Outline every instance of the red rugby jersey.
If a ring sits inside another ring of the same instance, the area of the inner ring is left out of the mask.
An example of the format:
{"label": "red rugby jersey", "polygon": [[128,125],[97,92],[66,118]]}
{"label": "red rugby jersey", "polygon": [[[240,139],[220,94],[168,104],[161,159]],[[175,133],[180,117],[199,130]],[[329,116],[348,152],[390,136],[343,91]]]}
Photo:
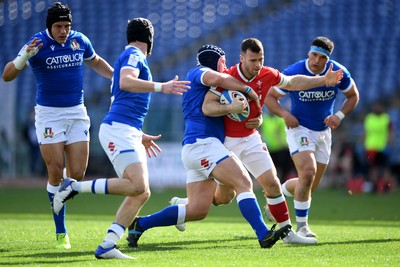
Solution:
{"label": "red rugby jersey", "polygon": [[[280,72],[276,69],[267,66],[263,66],[263,67],[258,75],[250,80],[245,77],[241,71],[238,63],[225,71],[242,82],[253,88],[258,95],[261,103],[263,105],[268,91],[271,87],[276,85],[281,82],[281,76]],[[258,113],[258,109],[255,102],[251,100],[250,105],[250,112],[249,116],[246,120],[242,122],[238,122],[233,120],[226,116],[225,116],[224,120],[225,130],[225,136],[234,137],[245,137],[250,135],[256,131],[256,129],[249,129],[245,127],[245,122],[249,119],[257,117]],[[218,88],[219,92],[223,89]]]}

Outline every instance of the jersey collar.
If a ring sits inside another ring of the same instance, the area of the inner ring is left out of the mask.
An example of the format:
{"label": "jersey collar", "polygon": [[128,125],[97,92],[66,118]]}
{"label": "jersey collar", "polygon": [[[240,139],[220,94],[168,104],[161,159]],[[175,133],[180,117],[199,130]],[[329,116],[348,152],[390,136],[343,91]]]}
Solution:
{"label": "jersey collar", "polygon": [[241,78],[241,79],[247,83],[248,83],[254,80],[256,76],[252,77],[251,79],[247,79],[243,73],[242,72],[240,68],[240,64],[241,65],[239,62],[236,66],[237,66],[237,70]]}

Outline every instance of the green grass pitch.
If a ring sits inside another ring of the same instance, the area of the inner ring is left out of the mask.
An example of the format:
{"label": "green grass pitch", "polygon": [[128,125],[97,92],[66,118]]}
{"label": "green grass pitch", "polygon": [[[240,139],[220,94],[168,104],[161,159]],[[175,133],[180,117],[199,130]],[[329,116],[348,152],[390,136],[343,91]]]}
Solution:
{"label": "green grass pitch", "polygon": [[[9,266],[150,266],[156,267],[167,266],[177,267],[182,266],[244,266],[393,266],[400,266],[400,192],[387,195],[350,195],[342,191],[321,190],[314,193],[310,218],[310,224],[313,231],[318,234],[318,244],[309,246],[299,245],[289,245],[279,242],[271,249],[261,249],[251,228],[240,215],[236,202],[222,207],[212,207],[209,216],[203,221],[188,223],[186,232],[180,232],[173,227],[154,228],[144,233],[136,250],[128,248],[124,239],[119,242],[120,250],[131,256],[135,257],[135,261],[113,260],[95,260],[94,251],[104,237],[107,229],[113,220],[116,211],[123,198],[119,196],[80,194],[67,203],[68,211],[67,225],[72,247],[68,252],[54,249],[55,239],[55,230],[45,188],[0,188],[0,265]],[[144,215],[157,211],[167,205],[172,196],[184,196],[185,191],[178,189],[159,190],[153,189],[151,198],[143,209],[140,215]],[[261,191],[257,187],[256,192],[261,208],[265,203]],[[295,223],[292,198],[287,198],[293,223]],[[272,226],[272,222],[267,222],[268,226]]]}

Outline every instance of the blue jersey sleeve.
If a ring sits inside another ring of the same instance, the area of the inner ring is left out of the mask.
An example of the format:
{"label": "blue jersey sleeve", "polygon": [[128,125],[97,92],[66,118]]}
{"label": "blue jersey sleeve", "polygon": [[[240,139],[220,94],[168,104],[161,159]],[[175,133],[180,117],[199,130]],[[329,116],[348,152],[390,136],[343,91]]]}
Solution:
{"label": "blue jersey sleeve", "polygon": [[331,60],[330,62],[331,62],[334,64],[333,69],[335,71],[341,69],[343,69],[343,77],[338,87],[339,90],[344,91],[348,90],[352,85],[352,81],[350,72],[348,71],[346,67],[335,61]]}
{"label": "blue jersey sleeve", "polygon": [[84,58],[84,60],[90,60],[94,58],[96,54],[94,49],[88,37],[81,33],[81,40],[85,49],[84,49],[85,51],[83,56]]}

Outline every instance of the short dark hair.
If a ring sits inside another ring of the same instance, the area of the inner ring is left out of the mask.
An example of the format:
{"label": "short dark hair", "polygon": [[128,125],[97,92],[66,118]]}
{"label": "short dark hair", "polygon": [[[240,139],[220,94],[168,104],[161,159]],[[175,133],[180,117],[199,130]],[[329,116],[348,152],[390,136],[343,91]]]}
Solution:
{"label": "short dark hair", "polygon": [[260,40],[259,40],[255,38],[247,38],[242,41],[241,47],[241,51],[242,53],[246,53],[247,50],[249,50],[254,53],[261,53],[259,52],[263,51],[263,46]]}
{"label": "short dark hair", "polygon": [[332,41],[326,37],[322,36],[318,36],[320,37],[317,37],[313,40],[311,45],[314,46],[320,47],[326,50],[330,53],[332,53],[334,49],[334,45],[333,41]]}

